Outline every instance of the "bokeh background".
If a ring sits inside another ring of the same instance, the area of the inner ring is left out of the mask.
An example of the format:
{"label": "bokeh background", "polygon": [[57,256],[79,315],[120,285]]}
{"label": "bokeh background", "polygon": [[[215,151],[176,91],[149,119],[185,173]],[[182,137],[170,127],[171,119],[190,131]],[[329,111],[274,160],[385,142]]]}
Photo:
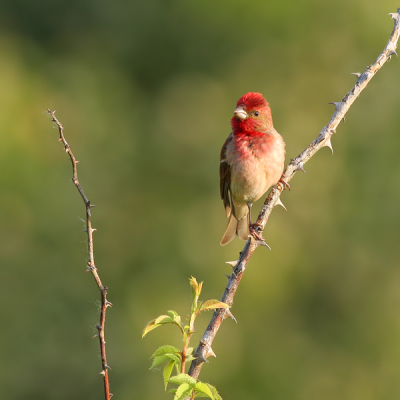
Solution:
{"label": "bokeh background", "polygon": [[[106,335],[111,387],[115,399],[170,399],[171,395],[164,392],[161,371],[149,371],[151,353],[162,344],[181,345],[176,327],[162,327],[141,339],[142,329],[149,320],[170,309],[187,316],[190,304],[189,276],[205,281],[202,299],[221,298],[230,268],[223,262],[236,259],[244,244],[237,239],[223,249],[218,245],[227,223],[219,196],[219,151],[230,130],[229,122],[238,97],[249,91],[263,92],[272,106],[275,126],[287,141],[287,160],[299,154],[317,135],[333,113],[332,101],[339,101],[356,82],[352,72],[361,72],[378,57],[394,26],[389,16],[400,4],[390,0],[319,1],[213,1],[151,0],[141,1],[16,0],[0,2],[0,167],[1,351],[0,377],[2,399],[103,399],[101,367],[95,335],[99,312],[99,292],[90,274],[84,274],[87,259],[83,204],[71,181],[71,167],[46,110],[55,109],[79,163],[80,180],[91,202],[97,205],[93,212],[96,264],[114,307],[107,312]],[[376,76],[351,109],[333,139],[334,155],[326,148],[319,152],[291,182],[292,190],[281,197],[289,211],[276,208],[264,233],[273,250],[259,249],[253,257],[236,296],[232,311],[239,323],[225,320],[213,344],[217,357],[204,366],[200,378],[215,385],[224,399],[319,400],[391,400],[400,398],[400,267],[399,263],[400,177],[400,61],[395,57]],[[193,346],[197,344],[212,314],[199,316]]]}

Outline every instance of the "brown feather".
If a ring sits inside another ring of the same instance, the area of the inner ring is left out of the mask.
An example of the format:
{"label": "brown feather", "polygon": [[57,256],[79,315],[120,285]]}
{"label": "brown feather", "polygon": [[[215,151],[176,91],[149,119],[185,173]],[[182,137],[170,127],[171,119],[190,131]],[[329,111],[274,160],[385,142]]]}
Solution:
{"label": "brown feather", "polygon": [[226,159],[226,150],[228,145],[232,140],[233,136],[230,135],[224,144],[221,150],[220,161],[220,195],[224,205],[226,212],[228,218],[230,216],[232,207],[230,191],[231,172],[231,168]]}
{"label": "brown feather", "polygon": [[231,213],[230,217],[226,230],[222,239],[220,243],[221,247],[227,244],[232,241],[235,237],[237,232],[238,221],[235,216]]}

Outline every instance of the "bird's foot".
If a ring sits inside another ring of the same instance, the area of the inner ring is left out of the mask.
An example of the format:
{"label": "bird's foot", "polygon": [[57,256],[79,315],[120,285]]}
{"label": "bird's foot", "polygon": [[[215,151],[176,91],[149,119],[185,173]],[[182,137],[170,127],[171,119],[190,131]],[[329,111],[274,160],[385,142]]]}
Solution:
{"label": "bird's foot", "polygon": [[285,190],[287,187],[289,190],[289,192],[291,188],[288,182],[287,182],[281,177],[279,181],[278,180],[277,184],[280,190]]}
{"label": "bird's foot", "polygon": [[257,241],[259,245],[262,245],[268,247],[270,250],[270,246],[265,242],[265,240],[260,231],[262,225],[258,223],[252,223],[254,224],[250,224],[249,228],[250,232],[250,235]]}

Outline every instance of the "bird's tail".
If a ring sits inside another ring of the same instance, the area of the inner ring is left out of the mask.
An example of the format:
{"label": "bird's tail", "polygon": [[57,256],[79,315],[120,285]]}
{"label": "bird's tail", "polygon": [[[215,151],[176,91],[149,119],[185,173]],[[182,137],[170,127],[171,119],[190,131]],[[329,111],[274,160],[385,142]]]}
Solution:
{"label": "bird's tail", "polygon": [[250,217],[249,212],[246,216],[239,220],[237,220],[235,216],[231,213],[227,228],[223,237],[220,243],[222,247],[223,246],[229,243],[233,240],[236,235],[243,240],[247,240],[250,233],[249,230]]}

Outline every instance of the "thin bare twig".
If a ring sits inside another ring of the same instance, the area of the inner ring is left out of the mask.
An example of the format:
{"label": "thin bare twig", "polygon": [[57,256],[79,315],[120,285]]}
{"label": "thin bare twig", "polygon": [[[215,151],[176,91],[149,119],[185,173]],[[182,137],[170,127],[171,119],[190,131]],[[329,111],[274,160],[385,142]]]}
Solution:
{"label": "thin bare twig", "polygon": [[90,271],[92,274],[96,282],[101,294],[101,302],[100,321],[97,327],[98,333],[94,336],[99,338],[101,359],[102,361],[102,370],[100,373],[104,379],[104,385],[105,399],[110,400],[112,396],[110,392],[108,371],[110,368],[107,363],[105,340],[105,320],[107,307],[112,306],[112,304],[107,299],[107,287],[103,285],[95,265],[93,241],[93,233],[96,229],[92,228],[91,215],[91,208],[96,206],[91,204],[78,180],[77,166],[78,162],[73,154],[69,144],[65,139],[63,126],[59,120],[55,117],[55,111],[48,110],[48,112],[52,118],[52,121],[57,125],[59,133],[59,139],[63,144],[65,150],[69,156],[72,165],[73,173],[72,181],[77,188],[86,208],[86,229],[88,244],[88,259],[86,272]]}
{"label": "thin bare twig", "polygon": [[[400,15],[400,7],[396,13],[389,14],[394,20],[394,27],[388,43],[382,52],[373,64],[367,67],[364,73],[354,73],[357,77],[357,81],[351,91],[346,94],[342,101],[331,103],[335,105],[335,111],[329,122],[321,131],[316,139],[297,157],[291,160],[283,174],[283,178],[287,183],[291,180],[296,172],[300,170],[304,171],[304,164],[319,150],[324,146],[329,147],[332,151],[331,137],[336,131],[336,129],[353,103],[365,87],[386,61],[390,59],[392,55],[397,55],[396,50],[399,37]],[[196,350],[195,354],[197,358],[193,360],[188,374],[197,379],[199,375],[204,362],[207,362],[207,357],[214,354],[211,348],[212,343],[223,320],[228,316],[233,317],[232,314],[228,315],[227,311],[223,309],[218,309],[214,313],[212,318]],[[233,299],[246,267],[253,253],[258,246],[262,245],[262,242],[256,240],[251,236],[247,241],[242,251],[238,260],[233,262],[227,262],[233,266],[233,272],[229,278],[228,283],[221,300],[232,307]],[[269,194],[258,217],[257,222],[261,227],[261,232],[263,231],[273,208],[278,205],[282,205],[280,198],[283,188],[281,185],[275,185]]]}

